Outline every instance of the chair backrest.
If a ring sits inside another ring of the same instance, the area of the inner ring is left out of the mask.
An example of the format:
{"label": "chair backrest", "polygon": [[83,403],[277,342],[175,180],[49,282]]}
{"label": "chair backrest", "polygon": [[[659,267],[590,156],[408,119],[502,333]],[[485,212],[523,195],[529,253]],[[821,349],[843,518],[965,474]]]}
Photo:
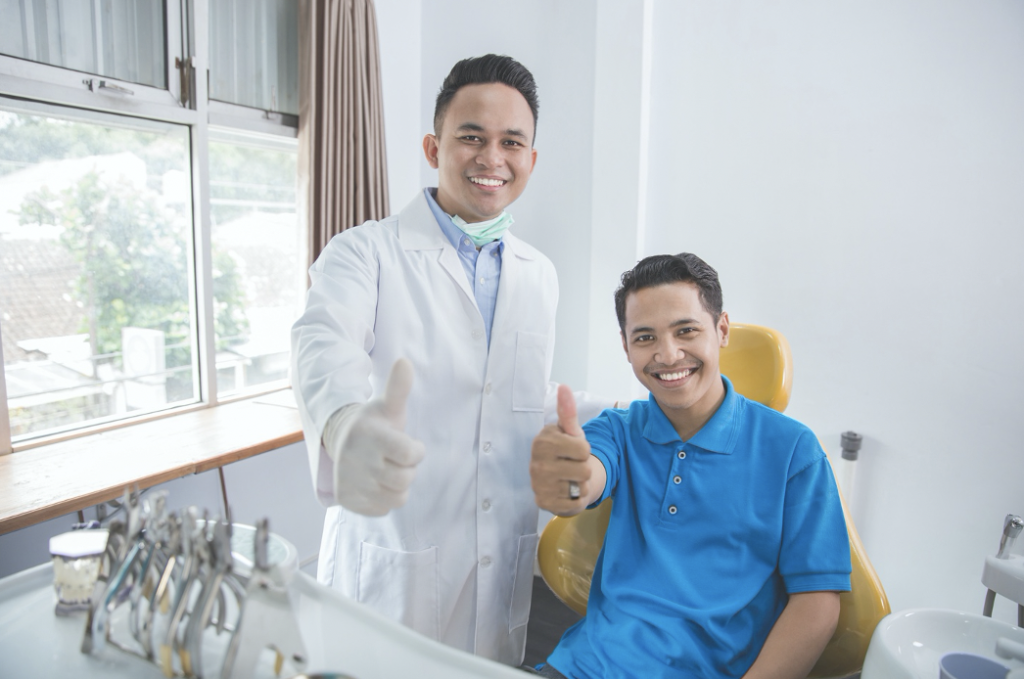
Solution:
{"label": "chair backrest", "polygon": [[[593,570],[602,547],[612,505],[611,499],[597,507],[570,518],[556,517],[549,522],[541,537],[538,552],[539,566],[545,582],[563,602],[580,615],[585,614]],[[851,591],[840,595],[840,617],[836,631],[809,677],[843,677],[860,670],[875,626],[890,610],[884,590],[865,553],[844,501],[843,508],[849,534],[852,566]],[[737,392],[781,412],[787,407],[792,386],[793,363],[788,343],[781,333],[761,326],[742,324],[731,324],[729,345],[721,350],[720,369],[732,382]]]}

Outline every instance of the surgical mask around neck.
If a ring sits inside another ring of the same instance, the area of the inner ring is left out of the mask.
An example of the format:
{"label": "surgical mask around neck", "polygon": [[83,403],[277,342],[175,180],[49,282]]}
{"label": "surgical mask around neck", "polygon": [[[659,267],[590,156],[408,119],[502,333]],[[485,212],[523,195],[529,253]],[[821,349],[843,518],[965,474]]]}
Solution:
{"label": "surgical mask around neck", "polygon": [[487,221],[472,223],[468,223],[458,215],[452,217],[453,223],[469,237],[477,248],[487,243],[501,238],[505,232],[514,222],[513,217],[504,211],[497,217]]}

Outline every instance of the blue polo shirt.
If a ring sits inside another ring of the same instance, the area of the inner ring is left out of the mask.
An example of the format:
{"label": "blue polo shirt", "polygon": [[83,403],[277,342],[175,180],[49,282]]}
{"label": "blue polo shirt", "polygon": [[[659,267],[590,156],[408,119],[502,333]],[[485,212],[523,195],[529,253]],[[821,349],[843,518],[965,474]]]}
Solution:
{"label": "blue polo shirt", "polygon": [[849,591],[851,565],[847,530],[832,470],[814,434],[805,425],[737,394],[724,376],[725,398],[715,414],[689,441],[682,441],[652,395],[648,401],[634,401],[628,410],[606,410],[583,427],[593,453],[606,466],[607,484],[601,499],[615,498],[603,548],[595,565],[586,617],[567,631],[547,662],[571,679],[657,677],[739,677],[752,665],[791,593],[828,590]]}

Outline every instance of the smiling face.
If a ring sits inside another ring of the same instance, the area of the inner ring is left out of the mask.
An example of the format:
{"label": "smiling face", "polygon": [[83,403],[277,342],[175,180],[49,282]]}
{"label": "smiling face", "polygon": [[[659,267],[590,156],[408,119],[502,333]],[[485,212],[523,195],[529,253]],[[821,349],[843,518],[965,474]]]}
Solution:
{"label": "smiling face", "polygon": [[640,289],[629,294],[625,303],[625,323],[623,331],[623,345],[636,377],[652,394],[683,440],[687,440],[701,428],[714,413],[724,398],[725,392],[719,370],[719,350],[728,344],[729,323],[727,314],[723,312],[717,322],[701,303],[698,286],[690,282],[675,282]]}
{"label": "smiling face", "polygon": [[449,214],[458,215],[470,224],[495,218],[521,194],[525,188],[536,160],[536,151],[531,147],[534,131],[534,117],[526,100],[516,89],[500,83],[466,85],[458,90],[449,104],[442,123],[436,134],[427,134],[423,141],[424,152],[431,167],[439,170],[437,200],[440,207]]}

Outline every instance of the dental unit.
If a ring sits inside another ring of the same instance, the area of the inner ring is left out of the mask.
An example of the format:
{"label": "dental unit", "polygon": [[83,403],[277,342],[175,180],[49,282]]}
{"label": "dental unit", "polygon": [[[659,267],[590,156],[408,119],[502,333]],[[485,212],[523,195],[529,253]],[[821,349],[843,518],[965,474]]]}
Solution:
{"label": "dental unit", "polygon": [[1024,627],[1024,556],[1010,554],[1014,543],[1024,527],[1024,518],[1009,513],[1005,518],[998,552],[993,556],[986,557],[981,581],[988,589],[983,609],[983,616],[991,617],[996,595],[1002,595],[1018,604],[1018,626]]}

